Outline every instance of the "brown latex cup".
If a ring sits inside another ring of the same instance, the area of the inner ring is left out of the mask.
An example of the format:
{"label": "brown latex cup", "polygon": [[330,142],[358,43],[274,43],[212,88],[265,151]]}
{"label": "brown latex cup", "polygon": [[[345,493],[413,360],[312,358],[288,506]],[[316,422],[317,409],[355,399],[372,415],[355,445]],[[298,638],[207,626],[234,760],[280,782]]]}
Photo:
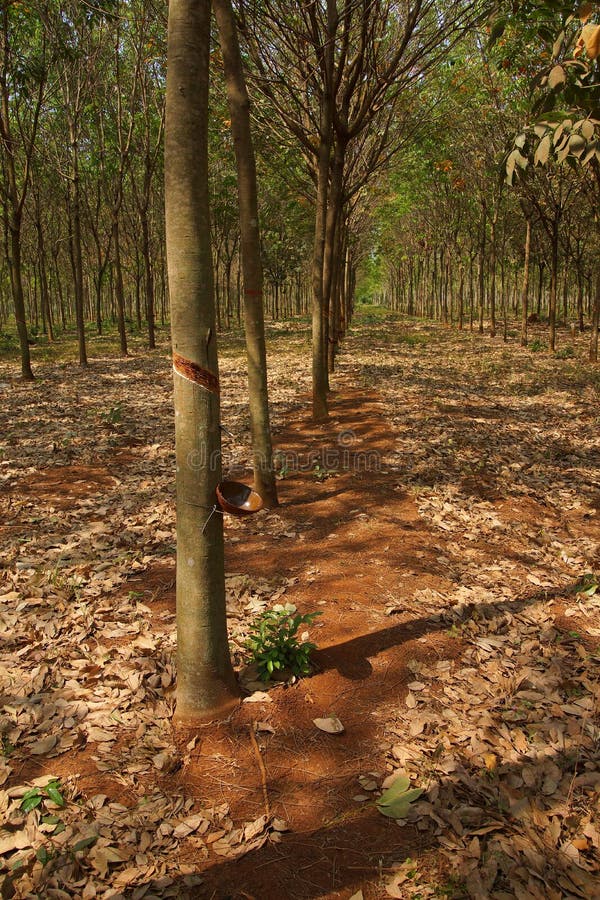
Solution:
{"label": "brown latex cup", "polygon": [[259,494],[243,483],[232,481],[223,481],[217,485],[216,490],[217,499],[220,506],[223,511],[235,516],[243,516],[252,514],[257,512],[263,508],[263,501]]}

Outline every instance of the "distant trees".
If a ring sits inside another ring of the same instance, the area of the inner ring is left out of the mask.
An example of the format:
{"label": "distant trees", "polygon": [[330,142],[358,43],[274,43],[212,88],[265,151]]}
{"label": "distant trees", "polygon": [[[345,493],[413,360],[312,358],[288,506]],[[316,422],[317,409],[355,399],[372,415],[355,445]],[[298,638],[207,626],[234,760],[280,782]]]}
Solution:
{"label": "distant trees", "polygon": [[[598,57],[591,58],[581,35],[598,16],[598,5],[582,5],[582,17],[569,20],[566,33],[560,31],[565,22],[553,5],[523,3],[526,26],[493,25],[490,34],[466,38],[435,76],[439,99],[434,119],[445,127],[432,126],[429,139],[415,141],[409,166],[394,165],[371,202],[378,252],[387,267],[380,267],[379,292],[384,301],[411,314],[429,315],[464,326],[464,317],[495,334],[498,314],[503,317],[505,338],[507,317],[521,315],[521,339],[527,341],[527,316],[549,321],[548,345],[555,349],[557,323],[573,321],[576,328],[591,327],[591,359],[597,336],[595,321],[598,299],[597,280],[599,162],[597,105]],[[532,107],[530,96],[531,82],[540,87]],[[566,109],[561,105],[567,98],[572,105]],[[529,20],[533,7],[540,13]]]}
{"label": "distant trees", "polygon": [[[9,270],[13,305],[21,353],[21,368],[23,379],[33,380],[30,356],[25,301],[23,263],[23,227],[25,204],[31,184],[34,156],[47,84],[47,47],[45,35],[36,16],[21,10],[20,5],[5,3],[0,10],[0,144],[3,177],[1,183],[0,198],[4,231],[4,248]],[[30,46],[30,56],[24,61],[19,52],[19,46]]]}
{"label": "distant trees", "polygon": [[[514,144],[506,160],[507,179],[511,184],[520,170],[519,185],[528,193],[549,236],[551,264],[551,280],[549,310],[551,350],[555,348],[555,320],[556,316],[559,248],[561,237],[568,265],[574,263],[577,277],[577,312],[581,329],[583,316],[582,289],[582,266],[584,253],[576,216],[570,216],[561,235],[561,225],[569,198],[573,198],[581,207],[580,211],[595,231],[596,247],[600,241],[600,52],[600,5],[596,3],[571,3],[543,4],[535,1],[510,8],[506,19],[500,19],[496,29],[500,34],[508,25],[519,34],[534,35],[545,48],[534,75],[534,99],[526,129],[515,137]],[[596,292],[590,303],[591,337],[589,356],[592,362],[598,360],[598,327],[600,320],[600,268],[596,253]],[[543,191],[536,190],[535,184],[542,185]]]}
{"label": "distant trees", "polygon": [[[2,50],[0,61],[3,97],[1,128],[3,231],[0,271],[7,265],[14,285],[14,312],[24,357],[30,336],[68,328],[74,319],[78,335],[80,364],[87,365],[86,331],[93,320],[99,333],[107,319],[117,323],[122,352],[127,353],[127,332],[147,321],[149,345],[153,346],[157,282],[163,320],[165,313],[163,240],[162,135],[164,112],[164,25],[161,8],[151,0],[104,0],[92,5],[70,2],[21,3],[16,0],[2,4]],[[0,296],[0,328],[10,320],[10,311]],[[17,231],[21,231],[20,254],[13,244]]]}
{"label": "distant trees", "polygon": [[[263,305],[266,318],[309,314],[312,323],[313,415],[326,416],[329,375],[352,310],[354,285],[379,294],[388,303],[413,314],[437,316],[443,323],[505,332],[507,318],[521,314],[527,211],[531,211],[530,266],[527,284],[529,314],[550,319],[549,344],[556,343],[554,322],[575,319],[577,328],[589,327],[596,312],[598,173],[598,4],[524,2],[498,5],[495,22],[478,24],[478,4],[344,2],[279,4],[279,0],[235,0],[234,5],[249,86],[259,192]],[[165,76],[165,7],[154,0],[100,0],[95,4],[14,1],[3,4],[0,218],[0,330],[19,333],[23,375],[31,378],[30,341],[58,336],[76,324],[81,365],[87,362],[88,342],[109,325],[118,329],[121,351],[126,354],[131,335],[145,332],[150,348],[168,317],[162,189]],[[235,149],[225,88],[223,49],[213,25],[209,137],[215,303],[219,328],[237,327],[245,310],[242,242],[240,234]],[[501,183],[502,156],[515,187]]]}

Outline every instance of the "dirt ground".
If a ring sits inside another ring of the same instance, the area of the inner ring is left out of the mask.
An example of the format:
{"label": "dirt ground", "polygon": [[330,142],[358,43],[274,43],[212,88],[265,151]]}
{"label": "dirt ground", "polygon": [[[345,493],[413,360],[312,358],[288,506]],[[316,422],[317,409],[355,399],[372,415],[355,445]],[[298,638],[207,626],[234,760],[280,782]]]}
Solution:
{"label": "dirt ground", "polygon": [[[497,340],[377,315],[363,315],[343,345],[326,424],[310,422],[306,328],[300,324],[270,329],[271,397],[280,471],[280,508],[225,522],[228,605],[232,651],[246,698],[228,721],[174,734],[175,632],[174,502],[170,367],[165,351],[96,362],[86,374],[60,363],[44,365],[37,384],[22,384],[9,364],[1,364],[0,543],[4,566],[0,584],[0,682],[2,686],[0,780],[0,875],[3,897],[345,898],[600,898],[599,750],[600,538],[599,372],[585,362],[585,342],[568,338],[569,352],[537,353]],[[290,684],[257,685],[242,647],[253,617],[278,601],[321,613],[308,631],[316,645],[312,675]],[[231,432],[224,465],[233,477],[249,478],[243,354],[237,341],[223,339],[223,421]],[[400,820],[383,816],[375,802],[393,775],[406,774],[423,793]],[[313,720],[338,716],[344,733],[325,734]]]}

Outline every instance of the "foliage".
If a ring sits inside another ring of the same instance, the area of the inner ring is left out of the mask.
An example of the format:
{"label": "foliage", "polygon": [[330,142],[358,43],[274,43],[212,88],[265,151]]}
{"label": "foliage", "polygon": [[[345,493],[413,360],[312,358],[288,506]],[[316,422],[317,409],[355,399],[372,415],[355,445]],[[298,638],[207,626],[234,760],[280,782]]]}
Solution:
{"label": "foliage", "polygon": [[283,674],[288,672],[295,676],[307,675],[310,670],[310,654],[317,647],[314,643],[302,640],[297,633],[301,625],[310,625],[321,612],[298,614],[295,605],[288,603],[284,605],[278,604],[262,613],[251,627],[251,636],[246,642],[246,648],[250,650],[252,661],[257,664],[259,676],[265,682],[271,679],[275,672]]}
{"label": "foliage", "polygon": [[423,794],[423,789],[419,788],[410,789],[410,778],[405,775],[398,775],[389,788],[383,792],[376,802],[379,812],[388,817],[396,819],[402,819],[407,817],[410,811],[410,805]]}
{"label": "foliage", "polygon": [[547,349],[547,345],[543,342],[536,338],[530,345],[530,350],[533,352],[539,352],[543,351]]}
{"label": "foliage", "polygon": [[21,808],[24,812],[28,812],[33,809],[39,807],[48,800],[60,807],[65,806],[65,801],[61,791],[60,781],[57,779],[52,779],[43,788],[35,787],[27,791],[23,796],[21,803]]}
{"label": "foliage", "polygon": [[529,165],[542,166],[565,161],[574,167],[600,164],[600,9],[597,3],[542,3],[529,1],[515,5],[513,14],[507,18],[499,17],[491,33],[490,44],[494,44],[507,28],[530,35],[531,73],[530,123],[515,138],[506,160],[506,180],[511,185],[516,173],[525,171]]}

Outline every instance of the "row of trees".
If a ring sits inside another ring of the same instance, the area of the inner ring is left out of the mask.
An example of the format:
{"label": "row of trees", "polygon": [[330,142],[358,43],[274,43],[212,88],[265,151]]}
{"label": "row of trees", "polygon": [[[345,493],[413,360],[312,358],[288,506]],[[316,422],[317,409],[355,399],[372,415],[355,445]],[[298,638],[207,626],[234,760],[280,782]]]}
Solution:
{"label": "row of trees", "polygon": [[[529,311],[550,320],[550,344],[554,348],[557,316],[582,328],[596,316],[596,235],[588,225],[597,201],[597,158],[581,166],[581,147],[558,163],[547,135],[513,149],[509,178],[525,174],[512,189],[498,178],[499,161],[511,140],[532,117],[530,85],[537,78],[544,100],[562,98],[593,121],[595,96],[588,82],[578,91],[572,79],[594,76],[593,6],[561,32],[570,4],[525,3],[518,24],[499,18],[493,30],[497,45],[490,51],[485,28],[464,30],[481,12],[472,4],[417,4],[405,17],[393,4],[305,4],[290,12],[272,1],[258,4],[240,3],[237,12],[252,95],[259,170],[266,313],[276,318],[313,312],[314,415],[325,416],[328,375],[348,319],[357,269],[363,295],[376,296],[404,311],[483,327],[519,313],[525,326]],[[118,325],[122,353],[127,353],[127,331],[147,328],[149,346],[154,346],[155,321],[168,319],[162,180],[165,72],[164,9],[152,0],[106,0],[90,9],[78,3],[16,2],[3,4],[1,73],[2,249],[0,256],[0,329],[15,318],[23,356],[23,375],[31,377],[28,341],[31,330],[49,335],[77,324],[81,364],[86,365],[86,326],[101,332],[107,318]],[[241,321],[243,284],[235,190],[235,165],[219,45],[211,46],[212,79],[209,135],[212,245],[218,327]],[[531,286],[522,292],[527,247]],[[587,27],[587,46],[575,45]],[[522,150],[530,150],[530,164],[524,168]],[[593,122],[585,144],[596,139]]]}
{"label": "row of trees", "polygon": [[64,327],[76,319],[81,365],[86,365],[85,323],[93,317],[100,332],[107,312],[118,324],[122,352],[127,353],[126,318],[147,319],[149,343],[153,347],[157,299],[161,317],[165,315],[165,282],[159,262],[163,257],[160,173],[162,162],[163,100],[157,86],[164,82],[164,27],[160,5],[148,0],[109,0],[92,6],[75,2],[14,2],[3,3],[0,18],[2,49],[0,60],[0,130],[3,174],[1,198],[4,235],[1,275],[4,288],[9,281],[21,347],[23,377],[32,378],[28,349],[27,319],[38,322],[51,340],[55,326]]}
{"label": "row of trees", "polygon": [[[23,377],[32,378],[29,341],[40,333],[49,339],[77,325],[80,364],[87,365],[86,332],[102,333],[107,322],[118,327],[121,352],[127,354],[128,333],[146,331],[149,347],[154,348],[156,323],[166,324],[168,313],[164,223],[163,157],[166,45],[166,9],[154,0],[105,0],[91,5],[54,0],[8,1],[0,9],[0,286],[0,329],[10,333],[15,323],[21,347]],[[242,317],[240,248],[234,157],[220,51],[215,42],[212,49],[210,144],[212,250],[216,274],[218,322],[225,328]],[[264,182],[261,211],[267,306],[273,316],[306,313],[310,301],[305,282],[310,234],[309,198],[291,190],[275,171]]]}
{"label": "row of trees", "polygon": [[[398,149],[401,131],[394,128],[403,94],[401,86],[417,85],[439,53],[434,35],[445,22],[447,47],[469,19],[470,4],[457,13],[433,5],[402,12],[395,5],[343,4],[340,11],[333,0],[285,11],[263,4],[252,9],[251,28],[245,8],[240,8],[244,46],[254,65],[253,73],[269,110],[298,142],[313,187],[315,219],[312,262],[313,410],[316,419],[327,415],[327,372],[333,357],[328,351],[346,325],[353,286],[353,262],[349,238],[354,196]],[[224,713],[237,701],[238,694],[227,647],[223,566],[223,531],[221,518],[210,513],[202,525],[197,511],[211,509],[221,474],[219,466],[191,467],[189,458],[219,459],[220,444],[218,363],[215,339],[216,318],[210,247],[208,153],[209,0],[171,0],[169,18],[166,145],[165,152],[167,249],[171,301],[177,449],[177,537],[178,719],[185,724]],[[252,377],[261,371],[266,400],[266,366],[262,318],[262,265],[258,232],[255,171],[246,92],[234,20],[229,0],[215,0],[236,156],[251,414],[258,395]],[[268,420],[253,433],[253,446],[268,427]]]}
{"label": "row of trees", "polygon": [[[154,346],[155,317],[165,320],[166,285],[162,215],[162,141],[164,122],[164,9],[152,0],[103,0],[92,8],[75,2],[14,1],[3,5],[1,66],[4,254],[0,260],[0,315],[5,324],[14,310],[22,351],[24,377],[31,377],[27,323],[49,335],[76,320],[81,364],[86,365],[86,322],[101,331],[107,317],[117,322],[122,353],[127,353],[127,329],[147,323],[149,345]],[[347,319],[356,262],[354,232],[361,227],[366,189],[412,136],[432,101],[422,88],[425,77],[446,54],[476,14],[473,0],[453,4],[417,3],[405,13],[392,4],[331,3],[299,5],[294,11],[274,3],[238,6],[242,45],[252,82],[262,189],[262,241],[269,310],[275,317],[312,308],[315,415],[326,415],[327,375]],[[213,246],[218,322],[225,327],[242,315],[240,241],[235,204],[234,164],[222,78],[212,85],[210,143]],[[220,50],[212,45],[212,65],[217,77],[222,64]],[[305,282],[310,267],[310,295]]]}
{"label": "row of trees", "polygon": [[[382,20],[370,4],[340,5],[330,0],[285,12],[267,0],[249,11],[240,6],[241,34],[271,122],[276,115],[286,141],[291,135],[297,142],[314,187],[314,243],[312,259],[313,341],[313,412],[316,419],[326,416],[327,371],[332,359],[329,351],[346,325],[352,272],[360,249],[360,229],[366,213],[379,220],[380,248],[386,233],[398,236],[396,217],[381,216],[382,203],[360,203],[357,199],[376,171],[393,173],[392,163],[412,128],[410,112],[398,128],[399,113],[408,93],[414,102],[428,94],[423,89],[429,60],[436,60],[437,43],[428,44],[418,3],[413,11],[384,6]],[[210,507],[220,471],[191,472],[186,463],[198,440],[214,450],[219,447],[218,361],[211,338],[215,322],[207,225],[208,207],[206,137],[208,54],[207,30],[208,0],[172,0],[170,14],[167,143],[167,207],[178,211],[166,220],[174,330],[178,474],[178,718],[185,723],[224,712],[238,699],[226,643],[222,526],[208,519],[200,532],[196,509]],[[466,186],[466,178],[453,174],[454,164],[448,155],[433,167],[441,189],[429,207],[442,212],[430,233],[432,246],[423,241],[409,264],[433,265],[428,292],[419,292],[428,313],[438,312],[447,322],[453,317],[452,294],[456,271],[449,248],[460,247],[461,220],[474,209],[482,213],[476,241],[462,248],[478,258],[479,328],[483,329],[487,303],[494,332],[498,277],[503,299],[506,295],[506,250],[509,240],[501,188],[486,181],[486,161],[495,155],[494,141],[503,105],[499,97],[485,124],[487,138],[469,158],[476,187],[474,204],[454,202]],[[535,211],[549,238],[551,276],[549,310],[552,347],[555,339],[559,235],[557,211],[574,188],[547,170],[540,186],[523,190],[519,200],[527,224],[522,304],[526,324],[531,233]],[[578,109],[580,125],[541,123],[533,163],[546,164],[539,147],[547,135],[560,165],[562,131],[567,133],[567,153],[578,175],[579,153],[596,167],[595,120]],[[506,160],[506,181],[511,184],[516,167],[526,171],[528,134],[522,133]],[[233,129],[238,161],[238,188],[242,199],[246,174],[240,166],[241,139],[232,102]],[[446,33],[443,58],[452,46],[453,28],[462,29],[471,11],[464,9]],[[464,314],[465,266],[459,262],[459,325]],[[422,212],[417,204],[405,201],[397,210],[400,219]],[[419,290],[419,274],[403,291],[412,305]],[[192,176],[191,157],[201,146],[200,165]],[[362,240],[364,257],[372,260],[374,243]],[[444,22],[444,11],[437,7],[429,24]],[[222,35],[223,1],[215,3]],[[551,90],[560,84],[553,59]],[[411,39],[417,34],[417,54],[410,56]],[[597,300],[592,325],[597,342]],[[477,49],[492,83],[489,68],[479,45]],[[179,360],[179,347],[186,349],[190,359]],[[241,256],[246,270],[249,250],[247,244]],[[235,100],[246,107],[245,90]],[[256,273],[244,278],[246,292]],[[246,233],[241,202],[241,236]],[[191,21],[195,41],[186,33]],[[411,61],[403,71],[404,53]],[[390,198],[398,208],[398,192]],[[357,32],[352,28],[357,9]]]}
{"label": "row of trees", "polygon": [[[122,353],[127,353],[127,318],[147,321],[149,345],[153,347],[156,313],[166,316],[162,218],[162,137],[166,129],[165,168],[166,234],[177,412],[179,716],[190,720],[235,702],[236,688],[228,656],[225,623],[222,522],[218,516],[199,517],[197,509],[212,510],[220,470],[189,467],[192,451],[212,460],[220,445],[216,327],[245,315],[255,482],[269,502],[276,503],[271,461],[263,319],[265,270],[273,315],[302,312],[310,301],[312,324],[313,415],[327,417],[328,376],[351,313],[357,273],[376,270],[392,304],[446,321],[477,321],[480,330],[518,306],[526,324],[529,260],[535,252],[540,313],[548,311],[553,348],[560,284],[568,315],[572,309],[571,286],[577,282],[578,324],[589,314],[596,341],[599,291],[589,300],[597,237],[585,211],[597,208],[596,52],[593,40],[573,49],[569,37],[594,24],[592,4],[568,23],[564,6],[533,1],[510,5],[524,16],[510,31],[502,20],[492,36],[507,42],[490,57],[486,37],[475,28],[485,10],[476,2],[329,0],[284,5],[278,0],[239,0],[235,13],[228,0],[213,0],[221,44],[212,43],[209,0],[170,0],[167,79],[166,83],[163,9],[151,0],[103,0],[95,4],[9,0],[1,10],[0,133],[2,152],[3,270],[9,280],[25,378],[31,378],[27,322],[37,315],[50,338],[55,322],[76,321],[81,365],[87,365],[86,324],[92,318],[100,331],[108,314],[117,322]],[[250,85],[263,205],[259,217],[244,70]],[[535,114],[522,83],[530,76],[541,78],[543,120],[522,131]],[[565,32],[538,69],[539,58],[557,21]],[[515,145],[505,157],[506,186],[498,176],[498,164],[512,135]],[[548,118],[561,91],[570,110]]]}
{"label": "row of trees", "polygon": [[550,348],[556,349],[556,326],[561,320],[580,330],[591,326],[590,359],[597,359],[599,212],[600,163],[597,38],[600,27],[592,21],[593,4],[583,5],[575,17],[573,5],[529,3],[517,19],[499,19],[491,38],[475,35],[464,41],[442,75],[447,84],[438,112],[446,127],[432,140],[421,140],[404,165],[390,172],[373,211],[373,229],[377,235],[375,246],[365,248],[361,289],[410,314],[435,316],[442,321],[475,324],[481,332],[487,319],[494,335],[498,320],[521,317],[520,340],[526,344],[528,315],[548,319]]}

